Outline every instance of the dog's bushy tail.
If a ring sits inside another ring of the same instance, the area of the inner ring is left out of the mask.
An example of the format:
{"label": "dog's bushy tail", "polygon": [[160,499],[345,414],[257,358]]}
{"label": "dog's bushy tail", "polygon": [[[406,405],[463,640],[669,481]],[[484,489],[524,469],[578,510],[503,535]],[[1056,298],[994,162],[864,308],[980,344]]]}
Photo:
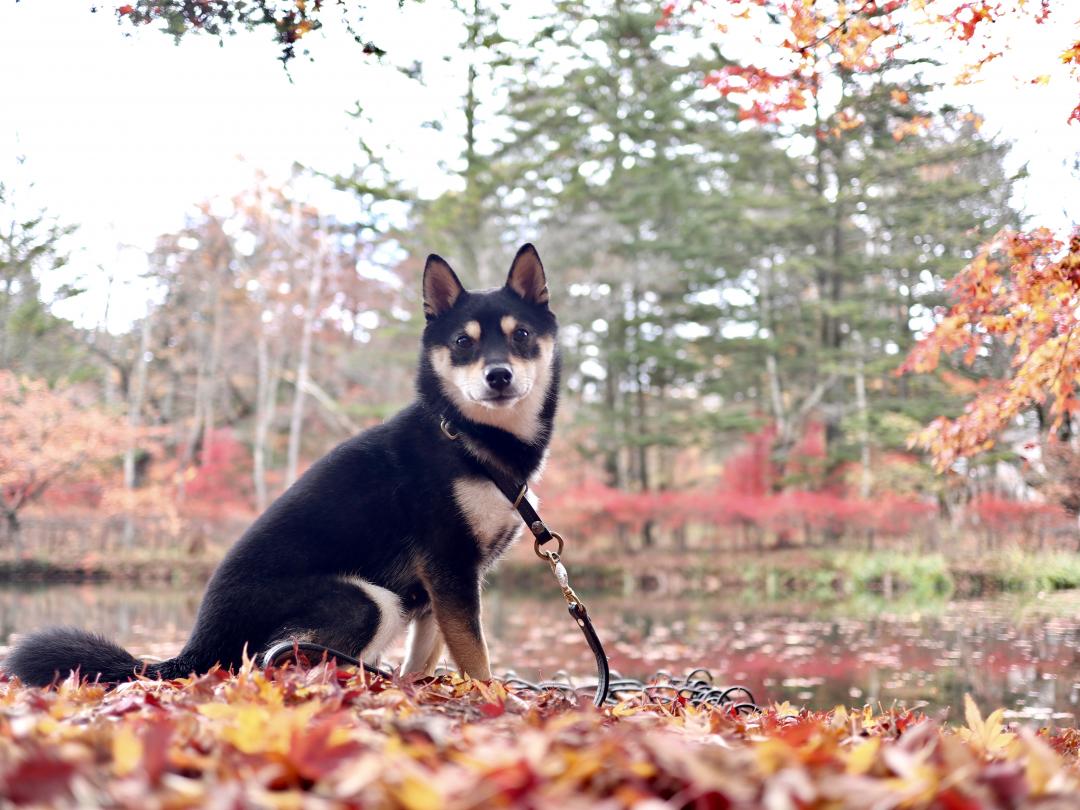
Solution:
{"label": "dog's bushy tail", "polygon": [[57,627],[39,631],[22,638],[3,660],[2,667],[5,673],[31,686],[47,686],[66,677],[77,669],[82,678],[108,683],[116,683],[132,680],[138,673],[152,676],[177,677],[172,672],[172,661],[150,664],[140,661],[118,645],[100,635],[69,627]]}

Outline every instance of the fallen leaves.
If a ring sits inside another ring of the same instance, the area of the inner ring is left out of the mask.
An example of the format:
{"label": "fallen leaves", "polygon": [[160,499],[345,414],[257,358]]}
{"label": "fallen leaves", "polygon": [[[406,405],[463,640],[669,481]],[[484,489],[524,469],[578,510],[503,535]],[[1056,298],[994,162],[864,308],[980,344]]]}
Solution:
{"label": "fallen leaves", "polygon": [[996,710],[984,720],[972,697],[968,693],[965,697],[965,718],[968,726],[959,730],[959,735],[978,750],[992,754],[1003,752],[1016,736],[1005,731],[1003,723],[1004,709]]}
{"label": "fallen leaves", "polygon": [[233,676],[219,671],[172,682],[141,680],[110,691],[69,680],[52,690],[29,689],[12,682],[0,682],[0,800],[16,804],[186,808],[214,801],[241,806],[397,807],[412,810],[487,806],[576,807],[603,801],[609,807],[643,806],[659,800],[673,806],[1008,807],[1033,798],[1080,799],[1076,762],[1080,738],[1073,729],[1053,734],[1006,730],[1000,709],[985,717],[968,697],[965,727],[954,730],[918,713],[861,708],[814,712],[785,703],[746,716],[713,707],[651,702],[638,695],[605,712],[561,692],[539,693],[449,676],[423,683],[391,682],[332,666],[262,671],[249,665]]}

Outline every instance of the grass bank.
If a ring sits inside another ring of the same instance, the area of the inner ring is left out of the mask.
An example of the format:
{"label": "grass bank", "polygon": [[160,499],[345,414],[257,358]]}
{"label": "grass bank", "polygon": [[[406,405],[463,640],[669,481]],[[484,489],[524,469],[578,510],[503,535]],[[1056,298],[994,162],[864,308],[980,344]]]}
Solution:
{"label": "grass bank", "polygon": [[39,557],[18,559],[0,557],[0,584],[46,584],[114,582],[136,584],[205,584],[218,562],[215,558],[162,555],[111,556],[77,559],[64,558],[52,559]]}
{"label": "grass bank", "polygon": [[[925,554],[895,551],[855,552],[856,551],[796,550],[718,555],[694,552],[592,556],[567,554],[567,563],[574,586],[595,593],[630,595],[643,592],[691,595],[746,593],[755,599],[780,600],[796,596],[811,599],[827,600],[869,594],[888,599],[899,598],[936,600],[1004,593],[1033,593],[1080,589],[1080,554],[1069,552],[1025,552],[1015,549],[978,556],[954,557],[939,553]],[[213,571],[217,557],[174,554],[140,554],[136,551],[130,554],[68,559],[31,558],[18,560],[0,557],[0,584],[119,582],[137,584],[203,585]],[[490,576],[500,587],[538,592],[555,586],[548,567],[531,554],[513,554]]]}
{"label": "grass bank", "polygon": [[[656,592],[702,594],[743,591],[757,599],[779,600],[795,596],[826,600],[869,594],[889,598],[942,600],[950,597],[971,597],[1002,593],[1032,593],[1080,589],[1080,554],[1068,552],[1025,553],[1018,550],[1001,551],[976,558],[891,551],[862,552],[800,551],[714,556],[687,554],[647,558],[609,559],[603,563],[567,561],[575,585],[594,591],[631,593]],[[503,587],[536,588],[550,585],[547,567],[514,558],[502,566],[494,576]]]}

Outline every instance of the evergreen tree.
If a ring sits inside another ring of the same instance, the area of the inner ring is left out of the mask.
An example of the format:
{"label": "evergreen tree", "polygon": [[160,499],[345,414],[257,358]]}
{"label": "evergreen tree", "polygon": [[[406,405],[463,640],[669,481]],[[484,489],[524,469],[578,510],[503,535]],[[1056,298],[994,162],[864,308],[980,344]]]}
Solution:
{"label": "evergreen tree", "polygon": [[[0,367],[50,379],[78,370],[82,356],[70,323],[53,315],[42,297],[41,280],[44,275],[61,269],[69,260],[63,246],[64,238],[75,230],[74,226],[62,225],[43,209],[29,209],[18,197],[13,186],[0,181]],[[62,285],[57,291],[58,299],[75,294],[79,290]],[[45,344],[46,339],[53,341],[51,346]]]}
{"label": "evergreen tree", "polygon": [[648,491],[679,483],[673,449],[698,440],[709,426],[697,393],[716,365],[700,338],[718,332],[717,323],[685,320],[699,293],[692,280],[708,275],[713,283],[743,268],[750,213],[769,195],[745,167],[777,159],[766,135],[736,131],[734,108],[703,85],[717,54],[696,50],[692,42],[656,28],[656,8],[650,3],[559,2],[523,62],[524,78],[511,87],[509,108],[514,136],[500,154],[500,167],[506,174],[504,207],[530,207],[547,258],[563,268],[560,280],[567,298],[559,307],[572,353],[567,382],[585,402],[596,437],[584,450],[601,456],[610,484]]}
{"label": "evergreen tree", "polygon": [[972,248],[997,229],[1018,219],[1007,203],[1012,185],[1001,164],[1007,147],[979,136],[973,116],[953,109],[927,116],[931,86],[895,67],[869,75],[838,74],[841,97],[835,112],[827,115],[819,109],[797,139],[812,145],[782,186],[785,200],[764,237],[757,264],[748,268],[741,281],[740,304],[728,314],[747,323],[745,336],[717,347],[734,360],[725,376],[751,407],[769,414],[777,427],[775,454],[782,465],[812,416],[824,419],[828,473],[846,461],[859,460],[859,489],[867,496],[872,488],[870,454],[874,448],[901,448],[910,429],[950,407],[952,401],[942,386],[912,390],[910,381],[892,375],[941,299],[942,286],[971,256]]}

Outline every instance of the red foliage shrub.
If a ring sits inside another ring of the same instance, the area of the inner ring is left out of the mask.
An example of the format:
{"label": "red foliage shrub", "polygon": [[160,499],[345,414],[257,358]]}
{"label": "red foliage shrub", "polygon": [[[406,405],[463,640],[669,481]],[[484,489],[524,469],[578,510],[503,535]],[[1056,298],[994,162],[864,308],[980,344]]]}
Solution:
{"label": "red foliage shrub", "polygon": [[40,499],[40,503],[47,508],[54,509],[82,508],[95,509],[101,505],[105,487],[101,481],[76,481],[72,482],[56,484],[44,492]]}
{"label": "red foliage shrub", "polygon": [[186,472],[184,489],[187,510],[213,517],[221,517],[230,512],[250,510],[252,491],[251,467],[250,454],[245,446],[237,440],[232,430],[227,428],[214,431],[200,457],[200,464]]}
{"label": "red foliage shrub", "polygon": [[973,528],[984,529],[996,534],[1009,534],[1018,533],[1024,536],[1030,536],[1036,534],[1041,530],[1063,527],[1070,523],[1069,517],[1061,507],[1055,504],[1012,500],[989,494],[978,496],[970,502],[967,512],[967,522]]}

